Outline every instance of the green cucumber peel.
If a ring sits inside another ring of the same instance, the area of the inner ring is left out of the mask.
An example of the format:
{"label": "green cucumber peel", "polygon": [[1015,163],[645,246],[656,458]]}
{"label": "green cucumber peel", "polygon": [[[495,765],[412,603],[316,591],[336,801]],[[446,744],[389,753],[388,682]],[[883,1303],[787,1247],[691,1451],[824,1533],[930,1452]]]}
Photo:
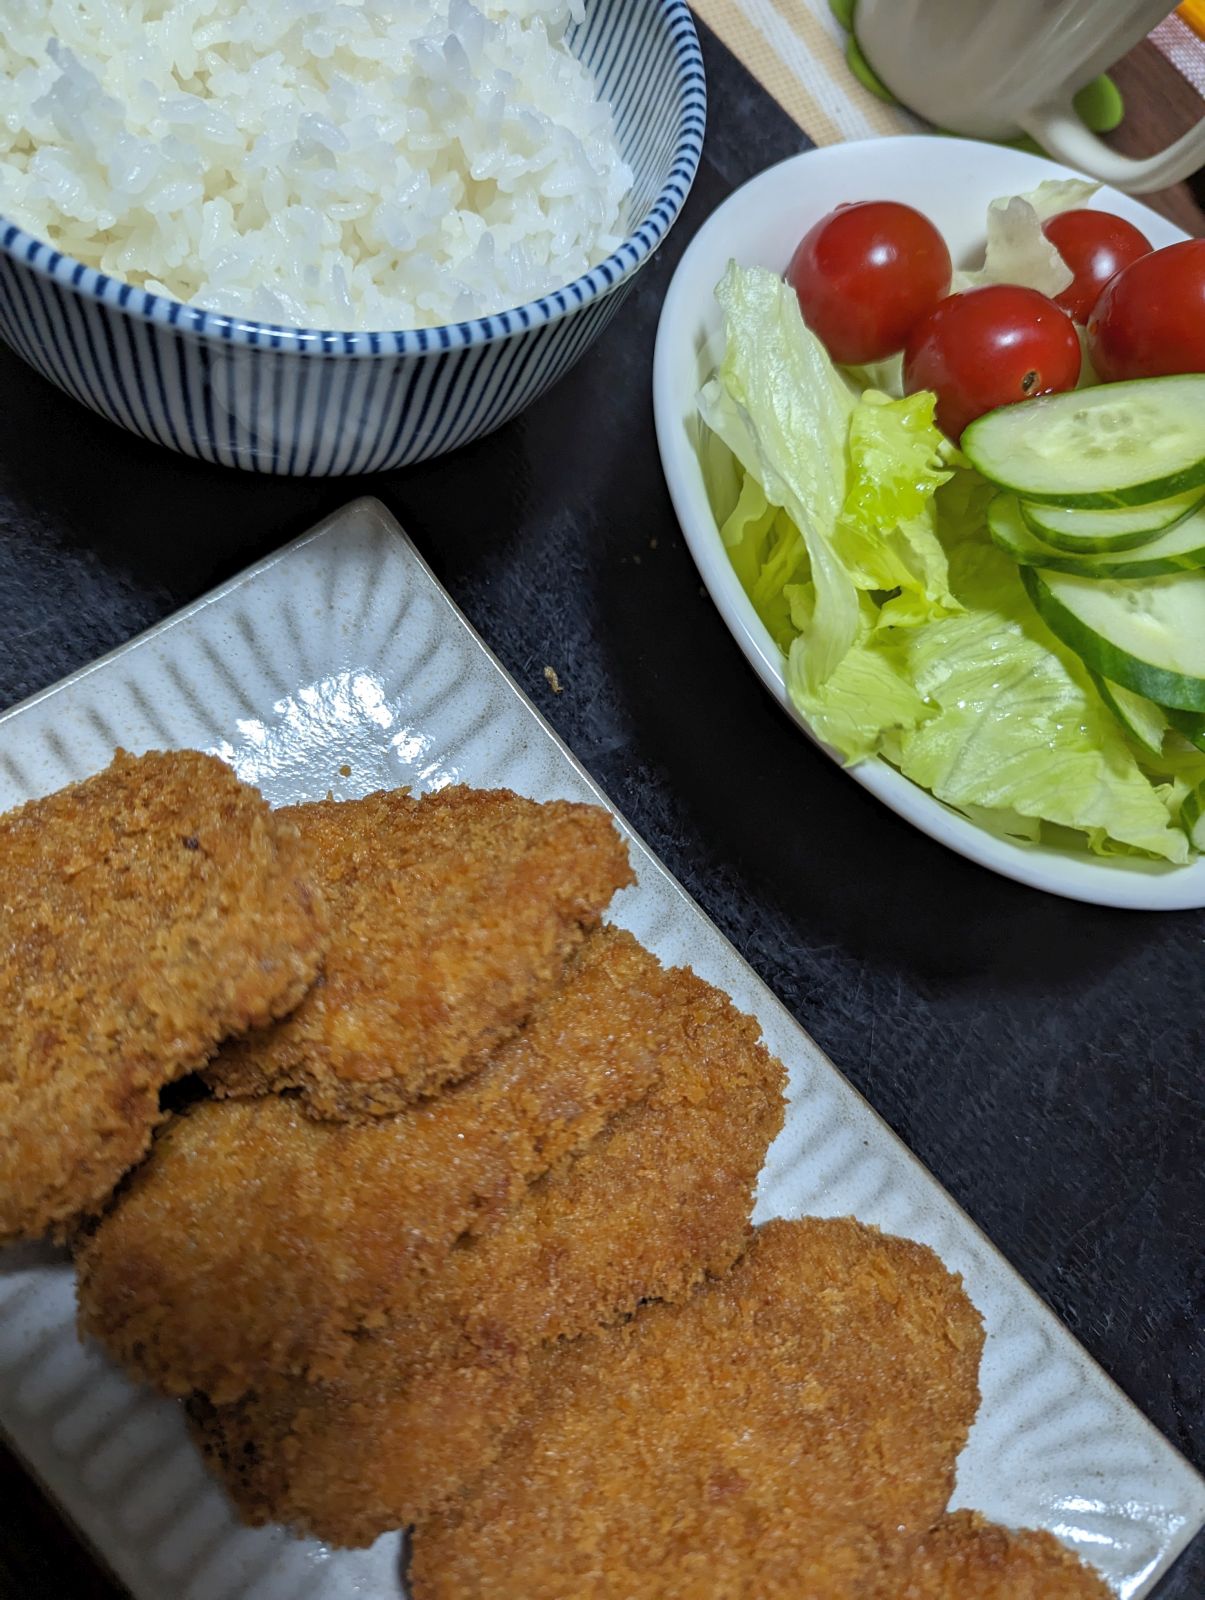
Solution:
{"label": "green cucumber peel", "polygon": [[1198,851],[1205,851],[1205,783],[1201,783],[1187,795],[1182,803],[1179,816],[1180,823],[1192,846]]}
{"label": "green cucumber peel", "polygon": [[1205,508],[1177,522],[1167,533],[1136,549],[1117,552],[1086,552],[1077,556],[1051,547],[1033,533],[1015,496],[1001,493],[988,505],[988,526],[993,540],[1022,566],[1032,566],[1076,576],[1123,580],[1152,578],[1205,568]]}
{"label": "green cucumber peel", "polygon": [[1094,672],[1092,677],[1099,694],[1125,732],[1145,750],[1159,757],[1162,753],[1164,738],[1170,720],[1168,711],[1153,702],[1101,677]]}
{"label": "green cucumber peel", "polygon": [[[1140,657],[1089,624],[1057,594],[1061,575],[1041,568],[1020,567],[1020,575],[1029,598],[1052,632],[1082,659],[1091,671],[1165,708],[1205,714],[1205,676]],[[1182,574],[1184,580],[1196,579],[1196,574]]]}
{"label": "green cucumber peel", "polygon": [[1205,716],[1183,711],[1178,709],[1164,707],[1164,713],[1169,725],[1200,750],[1205,751]]}
{"label": "green cucumber peel", "polygon": [[1066,393],[1041,396],[994,410],[970,423],[959,446],[983,477],[1031,502],[1073,509],[1103,509],[1139,506],[1205,487],[1205,374],[1189,374],[1098,385]]}
{"label": "green cucumber peel", "polygon": [[1187,494],[1156,502],[1148,506],[1103,511],[1020,502],[1020,513],[1034,536],[1053,548],[1071,554],[1113,553],[1138,548],[1157,540],[1202,507],[1205,499],[1195,488]]}

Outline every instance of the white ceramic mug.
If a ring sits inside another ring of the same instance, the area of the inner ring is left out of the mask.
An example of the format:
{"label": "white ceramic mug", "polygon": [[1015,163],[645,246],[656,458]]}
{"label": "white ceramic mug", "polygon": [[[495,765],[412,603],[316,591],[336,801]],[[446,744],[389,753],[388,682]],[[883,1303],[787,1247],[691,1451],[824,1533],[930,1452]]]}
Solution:
{"label": "white ceramic mug", "polygon": [[1052,157],[1122,190],[1141,193],[1179,182],[1205,164],[1205,119],[1162,152],[1142,161],[1120,155],[1087,130],[1073,110],[1072,97],[1149,33],[1173,9],[1165,0],[920,0],[856,0],[853,19],[855,37],[868,64],[900,102],[943,129],[993,140],[1029,133]]}

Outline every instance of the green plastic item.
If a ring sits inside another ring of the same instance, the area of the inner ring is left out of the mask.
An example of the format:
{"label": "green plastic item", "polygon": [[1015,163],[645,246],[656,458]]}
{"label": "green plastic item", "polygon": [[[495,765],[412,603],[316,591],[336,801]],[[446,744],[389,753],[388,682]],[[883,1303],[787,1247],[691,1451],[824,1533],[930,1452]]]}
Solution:
{"label": "green plastic item", "polygon": [[[1102,74],[1079,91],[1074,98],[1074,108],[1088,130],[1096,134],[1113,132],[1124,118],[1124,101],[1114,81],[1106,74]],[[886,103],[894,105],[899,103],[866,60],[854,34],[854,14],[857,0],[829,0],[830,12],[849,35],[845,49],[846,63],[853,76],[870,92]],[[1045,154],[1041,146],[1027,134],[1013,139],[992,141],[1031,153]],[[949,137],[963,137],[949,130],[938,129]]]}
{"label": "green plastic item", "polygon": [[1124,104],[1121,94],[1113,80],[1106,74],[1102,74],[1078,92],[1072,104],[1089,131],[1098,134],[1113,132],[1124,119]]}
{"label": "green plastic item", "polygon": [[[889,104],[897,104],[895,97],[874,72],[866,60],[854,35],[851,32],[846,42],[845,55],[846,63],[853,74],[872,94]],[[852,8],[853,0],[829,0],[835,11],[837,6],[847,4]]]}

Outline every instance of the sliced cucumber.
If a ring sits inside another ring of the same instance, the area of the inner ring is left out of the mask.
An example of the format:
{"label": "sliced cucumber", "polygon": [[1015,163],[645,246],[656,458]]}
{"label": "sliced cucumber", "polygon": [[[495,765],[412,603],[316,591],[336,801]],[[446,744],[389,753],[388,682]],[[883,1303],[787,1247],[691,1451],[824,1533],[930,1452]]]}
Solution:
{"label": "sliced cucumber", "polygon": [[1021,564],[1085,577],[1127,579],[1158,577],[1205,567],[1205,508],[1175,524],[1168,532],[1137,549],[1076,555],[1053,549],[1031,532],[1016,496],[1001,493],[994,498],[988,509],[988,526],[994,540]]}
{"label": "sliced cucumber", "polygon": [[1169,718],[1164,709],[1148,699],[1093,673],[1093,679],[1102,698],[1125,731],[1148,751],[1155,755],[1161,755]]}
{"label": "sliced cucumber", "polygon": [[1205,373],[1122,382],[1037,398],[991,411],[970,424],[961,438],[961,449],[983,476],[1031,501],[1080,508],[1106,508],[1145,504],[1205,485]]}
{"label": "sliced cucumber", "polygon": [[1099,510],[1021,503],[1021,513],[1033,533],[1049,545],[1073,553],[1085,553],[1121,551],[1146,544],[1172,528],[1204,503],[1200,488],[1144,506]]}
{"label": "sliced cucumber", "polygon": [[1192,845],[1197,851],[1205,851],[1205,782],[1190,791],[1182,803],[1180,811],[1180,822]]}
{"label": "sliced cucumber", "polygon": [[1167,720],[1174,729],[1199,749],[1205,752],[1205,716],[1172,708],[1164,708]]}
{"label": "sliced cucumber", "polygon": [[1033,603],[1054,633],[1081,657],[1093,672],[1165,707],[1205,713],[1205,570],[1146,580],[1103,580],[1024,566],[1020,573]]}

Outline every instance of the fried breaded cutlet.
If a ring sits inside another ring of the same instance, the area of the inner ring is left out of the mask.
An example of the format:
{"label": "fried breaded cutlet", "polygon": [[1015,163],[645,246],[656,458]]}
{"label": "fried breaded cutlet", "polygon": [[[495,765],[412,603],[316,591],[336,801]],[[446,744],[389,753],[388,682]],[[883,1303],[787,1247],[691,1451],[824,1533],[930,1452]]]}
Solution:
{"label": "fried breaded cutlet", "polygon": [[[192,1433],[216,1479],[225,1487],[242,1522],[259,1527],[279,1518],[299,1533],[330,1528],[334,1545],[364,1547],[382,1533],[404,1527],[411,1508],[454,1494],[466,1480],[491,1462],[529,1397],[528,1359],[521,1356],[495,1363],[469,1362],[443,1370],[431,1395],[396,1381],[383,1359],[369,1358],[364,1393],[313,1391],[314,1417],[308,1417],[303,1406],[274,1414],[268,1400],[256,1415],[237,1407],[215,1407],[199,1394],[186,1405]],[[283,1451],[333,1447],[329,1460],[309,1460]],[[261,1441],[249,1431],[254,1421],[277,1429]],[[370,1392],[366,1385],[374,1368],[381,1392]],[[328,1432],[337,1416],[337,1432]]]}
{"label": "fried breaded cutlet", "polygon": [[729,1274],[702,1287],[684,1306],[646,1306],[627,1325],[540,1352],[533,1361],[535,1397],[473,1491],[415,1531],[410,1578],[413,1600],[566,1600],[738,1600],[851,1600],[862,1596],[893,1540],[922,1533],[941,1515],[952,1489],[955,1462],[977,1408],[982,1325],[959,1283],[928,1249],[843,1219],[767,1223]]}
{"label": "fried breaded cutlet", "polygon": [[530,1356],[526,1351],[491,1359],[451,1360],[420,1376],[393,1339],[386,1335],[366,1340],[346,1380],[308,1385],[300,1380],[270,1380],[264,1390],[232,1405],[214,1406],[202,1395],[193,1396],[187,1407],[194,1437],[242,1522],[255,1527],[280,1521],[298,1535],[312,1535],[339,1547],[360,1547],[442,1506],[491,1463],[530,1399]]}
{"label": "fried breaded cutlet", "polygon": [[360,800],[290,807],[284,811],[314,849],[334,926],[322,980],[287,1021],[226,1052],[207,1075],[219,1095],[245,1095],[299,1088],[308,1111],[322,1118],[351,1119],[388,1114],[467,1075],[522,1023],[534,1004],[559,981],[567,959],[620,888],[634,881],[624,847],[608,815],[599,808],[559,801],[542,804],[510,793],[456,787],[415,800],[402,791],[376,793]]}
{"label": "fried breaded cutlet", "polygon": [[290,1097],[203,1103],[177,1119],[157,1139],[151,1156],[77,1254],[80,1325],[134,1376],[171,1395],[200,1390],[216,1401],[231,1401],[275,1373],[317,1375],[339,1372],[361,1330],[407,1309],[461,1234],[479,1229],[518,1198],[527,1184],[600,1131],[615,1112],[644,1095],[657,1077],[662,1006],[669,980],[658,962],[628,934],[609,928],[593,933],[569,966],[565,982],[475,1078],[393,1117],[362,1124],[315,1122]]}
{"label": "fried breaded cutlet", "polygon": [[326,942],[326,920],[306,847],[294,825],[275,814],[217,758],[190,751],[130,755],[119,751],[107,771],[0,817],[0,1007],[6,1035],[0,1067],[0,1240],[39,1236],[98,1206],[150,1144],[162,1086],[204,1063],[223,1038],[269,1022],[295,1005],[315,976]]}
{"label": "fried breaded cutlet", "polygon": [[747,1243],[755,1185],[769,1146],[783,1124],[785,1070],[761,1043],[758,1023],[737,1011],[726,996],[684,968],[665,971],[657,1025],[659,1077],[645,1099],[620,1113],[602,1133],[535,1185],[489,1232],[463,1241],[434,1275],[414,1313],[394,1321],[395,1342],[415,1360],[444,1360],[456,1342],[493,1356],[584,1331],[633,1311],[643,1299],[680,1300],[705,1276],[718,1276],[731,1266]]}
{"label": "fried breaded cutlet", "polygon": [[1111,1592],[1103,1580],[1052,1535],[1036,1530],[1013,1531],[989,1523],[973,1512],[962,1511],[945,1516],[896,1569],[887,1569],[874,1592],[874,1600],[1111,1600]]}
{"label": "fried breaded cutlet", "polygon": [[463,1241],[427,1279],[421,1299],[357,1345],[340,1380],[315,1385],[296,1379],[271,1382],[236,1405],[200,1409],[201,1441],[246,1522],[279,1521],[338,1545],[361,1545],[432,1512],[490,1461],[527,1396],[527,1353],[544,1341],[571,1337],[631,1313],[646,1299],[682,1300],[705,1275],[725,1272],[746,1244],[754,1185],[770,1141],[782,1123],[783,1070],[758,1041],[758,1026],[691,972],[666,972],[656,1024],[662,1074],[645,1101],[624,1111],[593,1142],[544,1178],[487,1232]]}

